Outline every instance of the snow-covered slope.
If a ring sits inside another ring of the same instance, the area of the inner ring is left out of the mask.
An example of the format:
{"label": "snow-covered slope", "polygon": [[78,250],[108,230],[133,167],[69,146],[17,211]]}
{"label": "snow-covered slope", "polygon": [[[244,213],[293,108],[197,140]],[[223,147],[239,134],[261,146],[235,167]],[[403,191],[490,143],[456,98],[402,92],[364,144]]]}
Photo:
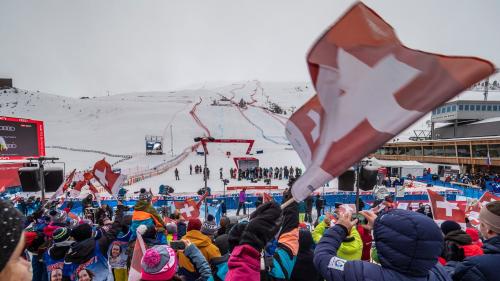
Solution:
{"label": "snow-covered slope", "polygon": [[[120,168],[126,174],[134,174],[167,162],[184,151],[184,149],[194,144],[193,137],[207,135],[206,128],[214,138],[255,139],[253,151],[264,150],[264,154],[254,155],[259,158],[261,166],[302,166],[301,161],[288,143],[284,133],[284,124],[292,109],[300,106],[313,95],[312,87],[304,83],[261,83],[257,81],[248,81],[234,84],[173,92],[130,93],[105,97],[82,99],[76,99],[48,94],[28,92],[21,90],[17,93],[0,93],[0,115],[37,119],[45,122],[46,143],[48,156],[60,157],[66,164],[66,172],[75,167],[80,170],[89,168],[96,161],[105,157],[112,164],[131,154],[131,159],[122,161],[114,166]],[[203,184],[201,175],[188,175],[189,165],[203,164],[203,157],[191,152],[188,157],[178,165],[181,181],[174,181],[173,168],[160,175],[129,186],[133,191],[143,187],[156,190],[161,183],[173,186],[179,192],[197,191]],[[226,158],[226,152],[230,151],[232,156],[245,156],[246,144],[209,144],[208,166],[211,171],[211,179],[209,183],[213,190],[222,190],[222,185],[219,179],[219,168],[224,168],[224,177],[228,177],[228,169],[235,166],[232,158]],[[145,135],[160,135],[164,137],[164,156],[145,156]],[[219,100],[223,96],[237,103],[242,99],[250,104],[246,110],[233,105],[227,106],[211,106],[213,100]],[[274,115],[262,109],[269,102],[274,102],[287,111],[287,115]],[[279,180],[278,184],[282,187],[287,183]],[[172,143],[174,157],[169,152]],[[201,122],[195,122],[196,116]],[[100,152],[116,156],[111,157]],[[237,185],[236,181],[228,185]],[[172,125],[172,136],[169,134]]]}

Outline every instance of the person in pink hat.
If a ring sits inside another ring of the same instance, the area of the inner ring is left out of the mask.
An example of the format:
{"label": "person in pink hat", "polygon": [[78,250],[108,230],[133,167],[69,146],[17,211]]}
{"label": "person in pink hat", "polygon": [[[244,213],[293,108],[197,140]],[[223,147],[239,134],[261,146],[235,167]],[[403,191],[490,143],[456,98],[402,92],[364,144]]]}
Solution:
{"label": "person in pink hat", "polygon": [[[142,271],[141,272],[141,281],[180,281],[182,280],[180,276],[176,274],[178,267],[178,261],[176,252],[169,245],[157,245],[148,249],[144,255],[141,262]],[[206,280],[212,276],[210,267],[208,263],[196,246],[187,240],[182,240],[186,246],[183,252],[193,263],[200,274],[201,280]]]}

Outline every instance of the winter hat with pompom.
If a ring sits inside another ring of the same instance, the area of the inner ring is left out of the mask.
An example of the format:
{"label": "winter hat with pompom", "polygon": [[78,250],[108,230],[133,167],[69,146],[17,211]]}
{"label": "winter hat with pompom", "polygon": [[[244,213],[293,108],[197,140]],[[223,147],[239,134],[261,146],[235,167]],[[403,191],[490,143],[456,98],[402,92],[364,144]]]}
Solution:
{"label": "winter hat with pompom", "polygon": [[147,250],[142,259],[141,264],[142,269],[141,274],[141,280],[148,281],[158,281],[169,280],[175,275],[177,266],[177,260],[175,251],[170,247],[166,245],[157,245]]}

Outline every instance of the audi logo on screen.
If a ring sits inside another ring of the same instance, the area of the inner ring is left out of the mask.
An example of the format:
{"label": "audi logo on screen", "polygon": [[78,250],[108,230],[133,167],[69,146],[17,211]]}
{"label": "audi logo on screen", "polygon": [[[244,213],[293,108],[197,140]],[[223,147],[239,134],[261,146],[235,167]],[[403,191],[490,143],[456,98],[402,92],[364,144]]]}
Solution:
{"label": "audi logo on screen", "polygon": [[0,126],[0,131],[14,131],[16,130],[15,127],[11,126]]}

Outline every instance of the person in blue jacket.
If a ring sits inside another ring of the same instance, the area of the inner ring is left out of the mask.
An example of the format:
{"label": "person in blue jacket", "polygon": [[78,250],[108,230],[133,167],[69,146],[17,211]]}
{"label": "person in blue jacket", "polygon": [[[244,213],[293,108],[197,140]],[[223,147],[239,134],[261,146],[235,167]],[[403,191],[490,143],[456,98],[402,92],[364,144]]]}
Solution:
{"label": "person in blue jacket", "polygon": [[500,265],[500,201],[496,201],[487,204],[486,206],[481,208],[479,217],[480,225],[479,229],[482,235],[485,240],[483,246],[484,255],[467,258],[461,263],[457,265],[453,276],[453,280],[467,281],[471,280],[475,281],[490,280],[500,280],[499,271],[498,269]]}
{"label": "person in blue jacket", "polygon": [[351,213],[345,213],[341,215],[336,225],[326,231],[316,247],[314,261],[315,267],[327,281],[356,280],[369,280],[400,281],[406,280],[417,281],[438,281],[451,280],[450,276],[438,262],[438,257],[441,253],[443,248],[443,237],[440,229],[433,220],[421,214],[405,210],[393,209],[376,216],[373,212],[365,211],[360,212],[368,220],[368,228],[372,229],[376,246],[378,264],[359,260],[353,261],[346,261],[336,256],[341,243],[357,223],[357,219],[353,221]]}

